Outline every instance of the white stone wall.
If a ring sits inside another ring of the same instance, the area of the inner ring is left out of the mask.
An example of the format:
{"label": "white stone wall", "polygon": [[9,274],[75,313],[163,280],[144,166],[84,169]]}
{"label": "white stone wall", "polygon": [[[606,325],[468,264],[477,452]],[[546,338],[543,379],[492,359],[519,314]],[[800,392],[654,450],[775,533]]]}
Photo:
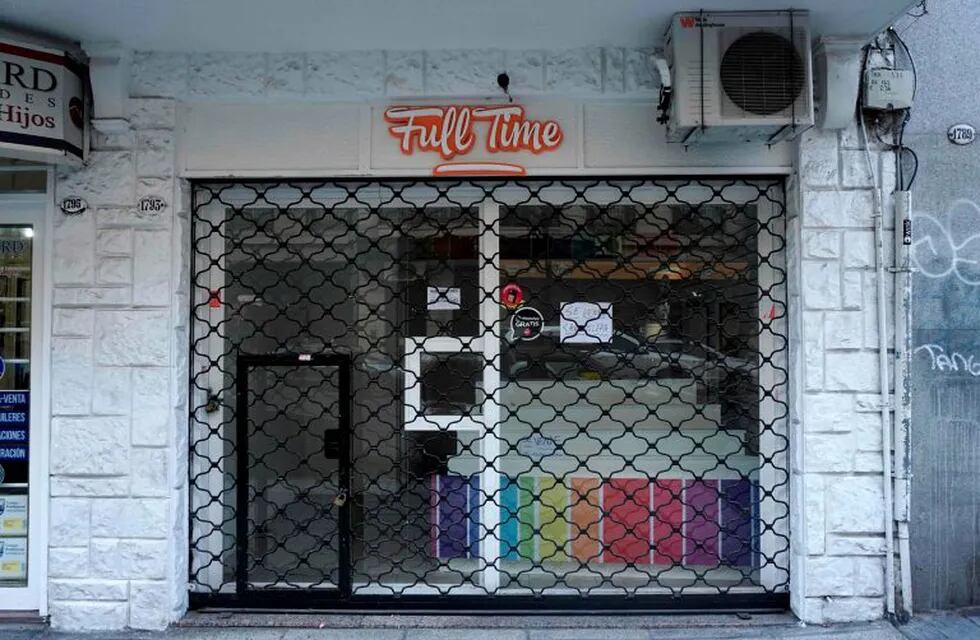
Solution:
{"label": "white stone wall", "polygon": [[[180,239],[187,205],[175,188],[174,169],[175,102],[169,99],[131,100],[131,130],[110,136],[95,134],[89,165],[81,170],[59,170],[55,199],[71,194],[83,197],[90,207],[81,215],[55,217],[51,281],[53,296],[50,541],[48,595],[53,626],[72,629],[161,628],[178,615],[186,599],[186,499],[186,306],[177,304],[178,286],[186,292],[186,278],[178,263],[187,243]],[[136,201],[145,194],[161,194],[171,206],[163,214],[141,215],[136,212]]]}
{"label": "white stone wall", "polygon": [[365,51],[275,54],[247,53],[206,53],[194,54],[137,52],[133,59],[130,88],[133,95],[174,97],[198,101],[271,100],[367,100],[378,98],[501,96],[496,77],[505,70],[511,78],[510,92],[523,96],[549,94],[565,96],[597,96],[650,95],[659,90],[659,79],[652,61],[653,48],[589,47],[556,51],[531,50],[513,51],[494,50]]}
{"label": "white stone wall", "polygon": [[[884,522],[876,286],[872,187],[856,127],[840,132],[807,132],[800,141],[798,171],[789,190],[796,206],[791,206],[788,233],[790,260],[790,311],[794,327],[791,336],[793,402],[791,408],[794,437],[791,476],[793,523],[791,547],[791,597],[794,611],[804,620],[817,623],[881,618],[884,612]],[[873,162],[886,195],[895,189],[893,154],[873,152]],[[891,197],[883,197],[885,227],[892,229]],[[891,274],[887,275],[887,309],[891,310]],[[886,240],[886,265],[891,263],[891,239]]]}
{"label": "white stone wall", "polygon": [[[180,101],[312,101],[496,95],[495,76],[502,69],[511,74],[513,93],[603,97],[619,95],[653,97],[659,86],[646,49],[588,48],[563,51],[456,51],[281,54],[135,54],[131,72],[130,131],[96,137],[88,167],[58,172],[56,198],[80,194],[91,206],[82,216],[57,218],[54,231],[51,454],[50,609],[53,626],[72,629],[159,628],[180,617],[187,603],[187,326],[189,190],[174,174]],[[808,133],[800,143],[799,173],[793,180],[787,229],[791,304],[793,419],[791,587],[794,611],[808,622],[875,618],[883,614],[883,516],[878,398],[871,191],[854,133]],[[147,193],[161,195],[171,204],[165,213],[149,216],[136,214],[136,200]],[[880,160],[886,183],[891,185],[890,161]]]}

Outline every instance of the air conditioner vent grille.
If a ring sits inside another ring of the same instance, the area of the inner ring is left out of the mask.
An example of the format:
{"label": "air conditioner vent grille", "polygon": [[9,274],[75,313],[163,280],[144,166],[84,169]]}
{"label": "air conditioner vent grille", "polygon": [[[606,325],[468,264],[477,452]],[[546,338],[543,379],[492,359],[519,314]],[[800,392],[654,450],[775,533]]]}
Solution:
{"label": "air conditioner vent grille", "polygon": [[756,31],[742,36],[733,42],[723,55],[720,70],[721,85],[726,94],[734,104],[748,112],[763,116],[775,114],[788,109],[800,96],[806,82],[806,71],[804,63],[792,41],[780,34],[769,31]]}

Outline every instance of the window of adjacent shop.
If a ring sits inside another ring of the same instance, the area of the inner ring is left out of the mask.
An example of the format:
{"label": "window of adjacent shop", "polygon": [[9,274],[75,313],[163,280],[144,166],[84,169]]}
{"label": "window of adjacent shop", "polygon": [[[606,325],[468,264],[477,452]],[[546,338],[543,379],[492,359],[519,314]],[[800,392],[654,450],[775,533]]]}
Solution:
{"label": "window of adjacent shop", "polygon": [[194,187],[191,412],[191,587],[194,604],[353,605],[370,602],[425,606],[527,606],[530,597],[546,606],[623,607],[784,604],[788,589],[787,356],[782,187],[780,181],[671,179],[563,181],[201,183]]}
{"label": "window of adjacent shop", "polygon": [[36,415],[38,380],[37,363],[40,352],[39,320],[40,252],[38,243],[43,231],[48,173],[45,168],[16,161],[0,160],[0,609],[37,610],[40,606],[42,577],[39,570],[44,550],[43,527],[34,521],[45,495],[40,485],[41,470],[37,462],[40,451]]}

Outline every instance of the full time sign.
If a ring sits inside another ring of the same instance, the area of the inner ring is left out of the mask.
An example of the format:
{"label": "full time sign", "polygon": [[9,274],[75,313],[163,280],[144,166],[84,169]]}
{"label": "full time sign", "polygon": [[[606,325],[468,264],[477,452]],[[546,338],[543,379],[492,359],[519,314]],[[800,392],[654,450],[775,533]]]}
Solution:
{"label": "full time sign", "polygon": [[[564,135],[560,125],[555,120],[536,120],[527,117],[524,107],[514,104],[499,105],[393,106],[386,109],[384,115],[389,134],[398,140],[401,153],[409,156],[419,152],[437,153],[441,160],[433,168],[433,175],[523,175],[527,172],[523,165],[510,161],[496,161],[497,157],[505,158],[519,152],[526,151],[536,155],[557,150],[561,145]],[[494,156],[494,160],[467,160],[467,156],[478,149]]]}
{"label": "full time sign", "polygon": [[7,39],[0,39],[0,155],[33,160],[56,162],[72,162],[84,160],[85,147],[86,107],[85,92],[87,69],[65,52]]}

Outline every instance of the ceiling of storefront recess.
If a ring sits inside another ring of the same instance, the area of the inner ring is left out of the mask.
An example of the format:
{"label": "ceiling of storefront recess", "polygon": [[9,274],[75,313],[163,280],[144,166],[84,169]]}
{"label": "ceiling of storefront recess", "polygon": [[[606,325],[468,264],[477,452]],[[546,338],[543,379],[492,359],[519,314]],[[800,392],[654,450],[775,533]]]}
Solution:
{"label": "ceiling of storefront recess", "polygon": [[884,28],[916,2],[908,0],[753,0],[529,0],[0,0],[0,21],[10,27],[27,29],[76,41],[117,41],[135,50],[186,51],[307,51],[372,49],[535,48],[548,49],[596,45],[615,46],[649,46],[658,44],[671,13],[684,10],[714,10],[807,9],[811,12],[814,35],[869,36]]}

